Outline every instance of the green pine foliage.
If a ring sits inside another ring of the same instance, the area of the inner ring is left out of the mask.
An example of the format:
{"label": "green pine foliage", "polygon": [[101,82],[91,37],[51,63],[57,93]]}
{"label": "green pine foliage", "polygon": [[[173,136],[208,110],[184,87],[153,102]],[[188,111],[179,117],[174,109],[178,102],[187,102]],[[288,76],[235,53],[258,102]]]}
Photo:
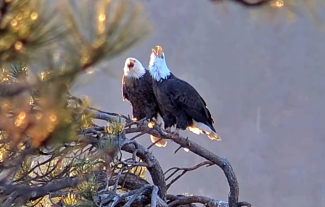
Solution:
{"label": "green pine foliage", "polygon": [[[118,144],[111,139],[123,130],[123,125],[112,122],[98,139],[102,139],[96,150],[90,149],[89,144],[79,142],[79,137],[83,130],[94,125],[91,115],[85,111],[89,105],[87,98],[81,98],[79,102],[70,95],[69,89],[79,75],[95,67],[98,63],[112,59],[141,41],[151,29],[143,16],[141,4],[128,0],[98,0],[94,1],[76,0],[66,1],[36,0],[7,0],[0,3],[1,10],[0,27],[0,143],[0,183],[8,182],[13,186],[22,186],[39,187],[63,178],[89,176],[74,188],[62,189],[60,197],[50,198],[48,193],[45,197],[28,202],[27,198],[17,199],[12,205],[20,205],[50,204],[54,202],[60,202],[65,206],[93,206],[92,199],[99,186],[92,171],[107,169],[113,160],[110,156],[116,156],[118,149]],[[8,196],[1,196],[1,201],[5,202]]]}

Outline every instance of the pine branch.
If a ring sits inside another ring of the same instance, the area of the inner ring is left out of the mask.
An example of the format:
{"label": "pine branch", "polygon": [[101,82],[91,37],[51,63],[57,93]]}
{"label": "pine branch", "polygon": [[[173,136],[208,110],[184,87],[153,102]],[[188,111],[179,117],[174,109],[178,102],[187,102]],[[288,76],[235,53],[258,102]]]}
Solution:
{"label": "pine branch", "polygon": [[5,181],[1,181],[0,183],[0,187],[4,195],[9,195],[13,193],[14,192],[16,193],[16,197],[20,197],[20,199],[22,198],[26,200],[35,200],[39,198],[43,197],[49,193],[58,191],[67,188],[75,187],[83,180],[89,179],[89,175],[86,175],[80,178],[77,176],[70,178],[72,177],[67,177],[60,180],[56,180],[52,182],[50,182],[43,186],[39,187],[34,187],[19,185],[20,186],[5,183]]}
{"label": "pine branch", "polygon": [[[155,185],[157,186],[159,190],[158,195],[163,199],[165,199],[166,192],[167,190],[163,171],[158,161],[154,156],[153,154],[148,151],[148,149],[139,144],[134,141],[131,141],[126,138],[124,134],[114,137],[112,142],[116,142],[119,143],[121,150],[128,152],[138,157],[147,164],[147,168]],[[89,142],[93,144],[98,146],[99,140],[93,139],[91,135],[85,135],[85,138],[90,138]]]}

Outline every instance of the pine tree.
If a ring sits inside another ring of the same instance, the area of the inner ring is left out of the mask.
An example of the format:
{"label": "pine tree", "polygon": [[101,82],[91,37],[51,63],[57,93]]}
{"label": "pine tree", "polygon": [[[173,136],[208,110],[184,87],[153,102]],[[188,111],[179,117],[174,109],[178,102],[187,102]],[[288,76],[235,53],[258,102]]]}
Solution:
{"label": "pine tree", "polygon": [[[0,184],[3,188],[1,202],[5,206],[11,206],[32,205],[39,202],[44,204],[59,201],[67,206],[74,204],[79,205],[89,203],[97,189],[96,177],[95,172],[104,168],[110,169],[110,163],[118,150],[118,144],[112,139],[120,133],[122,124],[118,122],[112,122],[103,133],[94,135],[95,140],[101,139],[95,146],[81,138],[84,129],[94,125],[91,114],[85,111],[89,105],[89,100],[70,96],[69,90],[78,76],[86,72],[99,63],[115,57],[131,47],[142,39],[148,32],[150,28],[142,16],[142,8],[140,4],[125,0],[113,1],[106,0],[90,1],[51,1],[7,0],[1,2],[0,53],[0,96],[0,141],[1,171]],[[52,188],[58,188],[57,193],[60,189],[59,183],[68,185],[62,188],[61,194],[50,199],[48,191]],[[65,198],[54,200],[57,196]],[[12,194],[16,189],[16,194]]]}

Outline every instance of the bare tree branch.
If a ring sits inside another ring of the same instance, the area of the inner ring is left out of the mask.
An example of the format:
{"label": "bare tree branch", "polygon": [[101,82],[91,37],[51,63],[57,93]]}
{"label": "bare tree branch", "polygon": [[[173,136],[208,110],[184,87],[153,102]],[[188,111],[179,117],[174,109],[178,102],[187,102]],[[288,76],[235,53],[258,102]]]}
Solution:
{"label": "bare tree branch", "polygon": [[[194,203],[200,203],[209,206],[227,206],[231,207],[250,206],[248,202],[238,202],[239,191],[236,177],[227,159],[218,156],[192,141],[180,136],[174,136],[170,133],[165,132],[156,124],[153,128],[149,128],[145,122],[134,122],[125,116],[117,114],[118,117],[111,113],[105,112],[99,110],[85,109],[84,113],[90,114],[96,119],[103,119],[109,122],[126,118],[125,123],[129,123],[122,133],[116,136],[108,135],[104,127],[94,126],[81,130],[77,142],[64,144],[59,146],[60,151],[50,150],[46,160],[27,170],[21,175],[32,173],[36,174],[36,179],[25,179],[15,178],[24,182],[23,186],[10,183],[0,182],[0,186],[3,195],[7,196],[7,202],[12,203],[19,200],[30,201],[38,199],[51,194],[51,198],[59,196],[67,196],[68,191],[63,189],[76,187],[82,181],[88,180],[88,175],[76,177],[66,177],[72,169],[71,165],[67,165],[55,176],[49,177],[57,166],[46,166],[41,173],[35,172],[35,169],[42,171],[40,167],[46,164],[61,153],[65,154],[72,153],[74,157],[87,151],[86,146],[90,145],[89,149],[98,148],[94,150],[89,150],[90,154],[101,150],[108,154],[104,156],[115,156],[114,150],[121,150],[132,154],[132,158],[121,160],[122,156],[117,156],[117,164],[114,159],[109,159],[105,166],[109,167],[109,163],[113,161],[117,168],[110,171],[109,175],[103,172],[95,174],[98,183],[107,183],[107,186],[112,186],[111,190],[107,189],[98,191],[95,202],[103,206],[118,206],[122,205],[129,206],[134,205],[141,206],[146,205],[167,207],[166,200],[170,202],[168,206],[176,206],[180,205],[189,206],[195,206]],[[230,193],[227,202],[201,196],[194,196],[188,197],[167,195],[167,189],[187,172],[195,170],[205,165],[218,165],[224,172],[230,187]],[[158,161],[152,153],[146,148],[135,141],[126,138],[125,134],[136,132],[147,133],[165,139],[169,139],[173,141],[177,144],[208,160],[191,167],[186,168],[174,167],[168,170],[164,173]],[[147,169],[152,179],[153,185],[134,174],[130,173],[130,169],[139,166]],[[166,186],[166,181],[172,178],[179,171],[183,171],[178,175]],[[121,193],[116,189],[126,189],[127,193]],[[100,149],[103,144],[109,148]],[[30,186],[31,181],[39,183]],[[113,150],[114,143],[119,143]],[[136,161],[139,157],[142,161]],[[166,178],[167,173],[171,174]],[[105,145],[106,141],[109,145]],[[45,182],[47,178],[49,182]]]}
{"label": "bare tree branch", "polygon": [[[159,191],[158,190],[158,194],[164,201],[166,195],[167,189],[163,171],[158,161],[151,152],[149,152],[147,148],[144,147],[136,142],[132,140],[132,141],[126,138],[124,134],[119,134],[121,135],[111,139],[112,141],[113,142],[120,143],[120,148],[124,151],[128,152],[137,156],[146,163],[147,163],[147,167],[148,171],[150,174],[154,184],[158,187]],[[91,143],[97,145],[96,142],[99,142],[99,140],[95,139],[91,136],[87,135],[89,136],[86,137],[91,139]]]}
{"label": "bare tree branch", "polygon": [[[102,206],[109,206],[111,207],[118,206],[122,205],[126,207],[130,207],[131,205],[138,206],[143,206],[150,202],[150,196],[152,201],[152,192],[155,193],[155,189],[157,189],[157,187],[150,184],[146,184],[138,189],[132,190],[128,192],[119,195],[115,194],[110,194],[113,192],[108,192],[108,194],[102,194],[98,196],[101,197],[95,200],[100,201],[96,204]],[[168,206],[156,193],[156,197],[157,205],[155,206],[164,207],[168,207]]]}
{"label": "bare tree branch", "polygon": [[250,207],[253,206],[249,203],[244,201],[240,202],[238,202],[237,206],[240,207],[244,207],[242,206],[246,207]]}
{"label": "bare tree branch", "polygon": [[[208,167],[212,165],[214,165],[214,163],[210,161],[205,161],[201,163],[192,167],[188,168],[183,168],[175,167],[171,168],[164,173],[165,174],[165,178],[166,182],[168,180],[179,171],[183,171],[182,173],[175,178],[167,185],[167,189],[169,189],[172,184],[174,183],[184,175],[188,172],[191,171],[195,170],[203,166],[208,165],[205,167]],[[166,174],[173,169],[174,171],[166,178]]]}
{"label": "bare tree branch", "polygon": [[214,154],[203,147],[192,141],[180,136],[175,137],[170,133],[168,133],[159,128],[155,124],[154,128],[150,128],[146,125],[142,125],[135,128],[125,129],[126,134],[130,133],[141,132],[145,131],[146,132],[157,137],[160,137],[164,139],[169,139],[180,145],[181,147],[189,149],[192,152],[212,162],[217,165],[223,170],[228,182],[230,188],[230,192],[228,198],[229,207],[237,207],[238,200],[239,194],[239,188],[237,179],[231,165],[226,158],[220,157]]}
{"label": "bare tree branch", "polygon": [[126,207],[130,207],[133,202],[146,190],[149,188],[152,188],[152,186],[148,184],[148,185],[143,186],[143,187],[135,191],[135,192],[131,198],[131,199],[127,201],[127,203],[123,206]]}
{"label": "bare tree branch", "polygon": [[[149,182],[143,179],[138,176],[131,173],[123,173],[122,175],[123,179],[119,179],[118,181],[118,185],[129,190],[134,190],[138,189],[147,184],[149,184]],[[100,172],[96,172],[96,178],[97,176],[99,180],[98,181],[102,183],[105,183],[106,177],[106,173],[103,173],[103,171],[98,171]],[[115,175],[111,177],[109,183],[110,186],[114,185],[117,179],[117,175]]]}
{"label": "bare tree branch", "polygon": [[[232,1],[246,7],[251,7],[253,8],[263,6],[272,1],[273,0],[261,0],[250,2],[252,1],[246,0],[230,0],[228,1]],[[209,1],[216,2],[220,2],[224,0],[211,0]]]}
{"label": "bare tree branch", "polygon": [[[130,153],[134,153],[137,149],[136,155],[142,160],[149,164],[148,168],[147,168],[152,178],[153,182],[158,188],[159,189],[158,194],[164,201],[165,199],[167,189],[163,171],[158,161],[153,155],[153,154],[146,149],[146,148],[139,144],[134,144],[137,142],[132,142],[134,143],[125,144],[121,149]],[[125,139],[124,136],[123,139]]]}
{"label": "bare tree branch", "polygon": [[204,206],[213,207],[228,207],[228,203],[223,201],[217,200],[202,196],[177,196],[177,199],[173,201],[168,204],[169,207],[175,207],[179,205],[191,204],[196,203],[200,203],[206,205]]}
{"label": "bare tree branch", "polygon": [[[104,115],[103,120],[109,121],[113,121],[110,119],[116,120],[116,117],[121,117],[127,121],[131,120],[128,117],[121,114],[107,112],[97,109],[96,109],[92,107],[88,107],[90,111],[91,110],[92,110],[94,114],[100,117],[101,116],[103,115],[101,114],[107,114],[108,116],[107,115],[106,119]],[[115,118],[112,117],[114,116]],[[98,119],[100,119],[99,117]]]}
{"label": "bare tree branch", "polygon": [[158,191],[158,187],[157,186],[153,186],[151,198],[151,207],[156,207],[157,205],[157,200],[158,194],[157,196]]}
{"label": "bare tree branch", "polygon": [[252,2],[244,0],[231,0],[233,1],[247,7],[256,7],[263,6],[270,2],[272,1],[270,0],[261,0],[254,2]]}
{"label": "bare tree branch", "polygon": [[[223,171],[227,179],[230,188],[230,192],[228,198],[229,207],[237,207],[239,194],[239,188],[237,179],[232,167],[227,159],[218,156],[209,151],[203,147],[192,141],[180,136],[174,136],[170,133],[168,133],[163,130],[156,124],[153,128],[150,128],[144,123],[134,128],[126,128],[125,131],[126,134],[139,132],[141,133],[145,132],[154,136],[165,139],[169,139],[180,145],[181,147],[186,148],[192,152],[198,155],[219,166]],[[161,189],[165,194],[169,186],[166,186],[165,179],[161,175],[161,166],[152,169],[148,168],[149,171],[153,179],[155,185],[157,185],[160,190],[159,197],[166,198],[161,193]],[[142,160],[146,160],[146,161],[150,166],[150,159],[156,158],[152,157],[148,157],[149,152],[143,147],[139,145],[140,147],[135,146],[139,144],[134,144],[128,143],[122,147],[122,151],[123,150],[133,153],[136,149],[139,150],[137,154]],[[156,159],[154,163],[159,163]]]}
{"label": "bare tree branch", "polygon": [[90,175],[86,175],[81,178],[77,177],[67,177],[60,180],[57,180],[40,187],[20,186],[13,185],[2,182],[0,184],[0,190],[1,188],[3,194],[11,194],[14,192],[18,193],[16,197],[24,198],[26,200],[35,200],[44,196],[51,192],[54,192],[67,188],[75,187],[81,180],[85,180]]}

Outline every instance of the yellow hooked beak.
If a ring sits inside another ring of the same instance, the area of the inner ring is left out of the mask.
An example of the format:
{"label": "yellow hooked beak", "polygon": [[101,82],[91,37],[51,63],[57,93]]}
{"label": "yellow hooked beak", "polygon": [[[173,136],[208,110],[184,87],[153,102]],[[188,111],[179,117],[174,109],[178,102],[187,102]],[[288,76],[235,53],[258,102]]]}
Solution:
{"label": "yellow hooked beak", "polygon": [[157,49],[155,50],[156,49],[152,49],[152,53],[153,53],[158,57],[162,58],[162,56],[163,50],[161,46],[156,46]]}

